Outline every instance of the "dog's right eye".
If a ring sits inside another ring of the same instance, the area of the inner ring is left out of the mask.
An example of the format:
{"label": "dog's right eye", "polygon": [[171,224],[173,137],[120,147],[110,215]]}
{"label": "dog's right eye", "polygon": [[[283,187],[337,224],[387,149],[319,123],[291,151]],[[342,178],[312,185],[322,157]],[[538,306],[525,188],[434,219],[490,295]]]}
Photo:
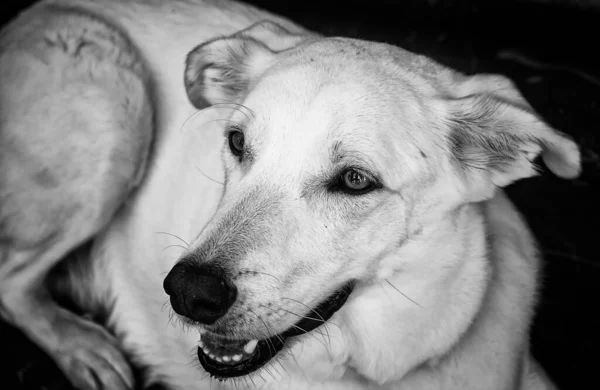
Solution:
{"label": "dog's right eye", "polygon": [[233,130],[228,134],[229,147],[233,155],[240,157],[242,156],[244,147],[244,135],[241,131],[237,130]]}

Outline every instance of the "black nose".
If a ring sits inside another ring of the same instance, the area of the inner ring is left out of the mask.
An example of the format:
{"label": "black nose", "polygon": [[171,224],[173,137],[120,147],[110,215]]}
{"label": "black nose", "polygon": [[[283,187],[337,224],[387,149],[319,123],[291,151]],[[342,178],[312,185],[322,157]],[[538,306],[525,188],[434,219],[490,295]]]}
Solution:
{"label": "black nose", "polygon": [[212,266],[200,265],[182,262],[174,266],[165,279],[163,285],[164,290],[170,297],[171,306],[176,313],[207,325],[211,324],[224,315],[235,301],[238,289],[223,276],[224,272]]}

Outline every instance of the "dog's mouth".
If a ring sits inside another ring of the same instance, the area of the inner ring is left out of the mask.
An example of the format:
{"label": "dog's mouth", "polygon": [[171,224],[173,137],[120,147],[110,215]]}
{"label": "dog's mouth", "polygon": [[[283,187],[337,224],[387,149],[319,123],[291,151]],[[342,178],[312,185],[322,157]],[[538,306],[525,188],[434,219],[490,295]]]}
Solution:
{"label": "dog's mouth", "polygon": [[354,287],[354,282],[349,282],[321,303],[297,323],[283,332],[266,339],[254,340],[227,340],[213,336],[206,332],[202,332],[197,351],[198,358],[202,366],[209,374],[218,379],[232,378],[247,375],[261,368],[277,355],[284,347],[287,339],[310,332],[322,325],[337,311],[343,306]]}

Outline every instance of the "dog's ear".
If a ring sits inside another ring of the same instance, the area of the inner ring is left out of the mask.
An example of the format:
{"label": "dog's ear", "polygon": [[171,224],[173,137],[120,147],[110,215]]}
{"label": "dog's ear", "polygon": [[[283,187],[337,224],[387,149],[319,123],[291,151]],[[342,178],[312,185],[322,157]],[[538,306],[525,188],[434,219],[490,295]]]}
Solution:
{"label": "dog's ear", "polygon": [[287,50],[296,46],[306,37],[307,33],[292,33],[280,25],[270,21],[264,21],[255,24],[231,36],[218,38],[199,45],[190,52],[187,57],[184,78],[185,88],[190,101],[196,108],[201,108],[219,101],[230,101],[237,102],[243,98],[252,80],[264,72],[275,60],[277,53]]}
{"label": "dog's ear", "polygon": [[466,190],[474,197],[483,199],[492,196],[495,187],[503,187],[517,180],[535,175],[537,171],[533,161],[539,154],[549,169],[558,176],[565,178],[575,178],[580,172],[580,153],[577,145],[567,136],[549,127],[533,110],[510,80],[501,75],[478,75],[469,77],[459,76],[457,81],[453,86],[453,97],[444,98],[445,118],[450,127],[448,142],[449,148],[460,174],[467,182]]}

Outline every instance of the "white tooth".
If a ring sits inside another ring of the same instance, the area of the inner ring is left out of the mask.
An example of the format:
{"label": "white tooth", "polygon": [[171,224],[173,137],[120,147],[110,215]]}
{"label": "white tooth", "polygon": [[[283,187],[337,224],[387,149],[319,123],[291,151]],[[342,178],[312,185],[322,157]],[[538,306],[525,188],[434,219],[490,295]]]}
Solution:
{"label": "white tooth", "polygon": [[206,329],[202,328],[198,328],[199,334],[202,335],[205,333],[206,333]]}
{"label": "white tooth", "polygon": [[215,360],[215,355],[213,354],[209,354],[209,357],[214,360]]}
{"label": "white tooth", "polygon": [[210,352],[208,348],[207,347],[203,347],[202,349],[205,354],[208,355],[210,354]]}
{"label": "white tooth", "polygon": [[224,356],[222,357],[223,361],[228,362],[232,359],[231,358],[230,356]]}
{"label": "white tooth", "polygon": [[221,357],[216,357],[216,361],[218,362],[222,362],[222,361]]}
{"label": "white tooth", "polygon": [[198,346],[202,349],[204,346],[204,342],[203,344],[202,340],[199,340],[198,342]]}
{"label": "white tooth", "polygon": [[241,360],[242,356],[241,354],[235,354],[237,355],[233,355],[232,358],[233,361],[237,361],[236,362]]}
{"label": "white tooth", "polygon": [[244,347],[244,351],[248,354],[252,354],[257,346],[258,340],[250,340]]}

